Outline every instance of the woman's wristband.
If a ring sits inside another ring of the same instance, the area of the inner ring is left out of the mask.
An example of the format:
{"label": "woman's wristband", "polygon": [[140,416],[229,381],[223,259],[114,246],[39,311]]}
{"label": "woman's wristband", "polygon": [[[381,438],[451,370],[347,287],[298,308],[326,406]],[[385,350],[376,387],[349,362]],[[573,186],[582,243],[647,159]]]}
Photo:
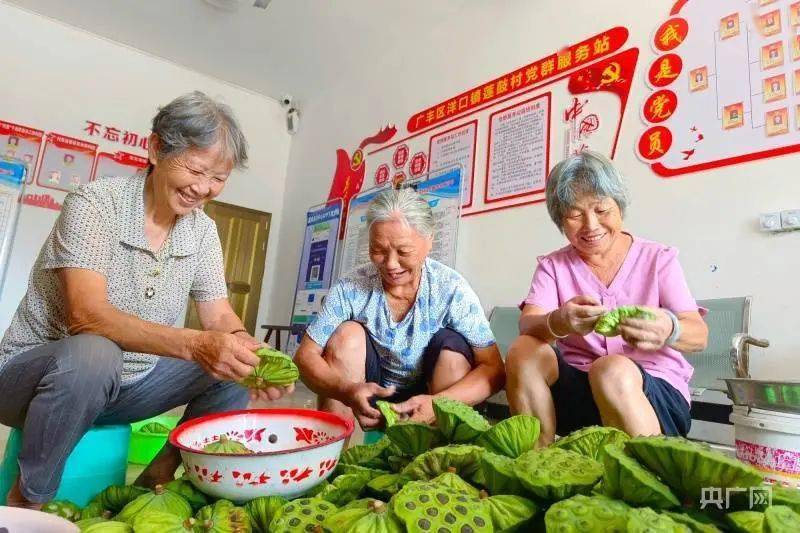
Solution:
{"label": "woman's wristband", "polygon": [[672,332],[669,337],[665,340],[664,345],[667,346],[671,346],[678,341],[682,332],[680,322],[676,315],[668,309],[662,309],[667,315],[670,319],[672,323]]}
{"label": "woman's wristband", "polygon": [[561,335],[556,334],[550,324],[550,318],[552,314],[555,310],[553,310],[548,313],[546,317],[546,324],[548,331],[553,337],[557,339],[561,339],[566,338],[569,334]]}

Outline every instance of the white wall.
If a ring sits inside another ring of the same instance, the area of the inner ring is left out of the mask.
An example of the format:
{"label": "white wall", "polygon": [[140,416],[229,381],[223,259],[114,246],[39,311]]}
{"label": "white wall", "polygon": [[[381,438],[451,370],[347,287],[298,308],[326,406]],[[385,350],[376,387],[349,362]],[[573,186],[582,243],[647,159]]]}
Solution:
{"label": "white wall", "polygon": [[[338,85],[321,87],[303,110],[301,132],[293,139],[288,171],[284,219],[274,305],[283,318],[289,315],[306,207],[325,199],[335,166],[335,150],[341,146],[351,153],[360,140],[388,121],[404,126],[410,114],[615,25],[625,25],[632,31],[627,46],[638,46],[642,52],[615,162],[629,178],[634,200],[626,225],[636,235],[677,246],[690,285],[696,298],[754,295],[752,333],[771,339],[773,346],[766,352],[754,349],[751,366],[754,377],[800,378],[800,338],[797,334],[798,266],[800,262],[800,232],[768,237],[755,231],[758,212],[800,207],[800,182],[797,178],[797,154],[668,180],[658,178],[634,156],[633,143],[642,130],[638,112],[647,93],[641,75],[654,56],[648,44],[655,27],[667,18],[673,0],[642,2],[618,0],[564,2],[556,0],[512,0],[504,2],[478,2],[441,24],[432,35],[417,35],[412,31],[391,53],[375,58],[354,39],[353,60],[362,64],[361,76],[344,78]],[[541,204],[467,218],[462,221],[457,265],[476,289],[485,307],[516,304],[525,294],[538,256],[564,244]],[[475,176],[483,177],[485,161],[478,159]]]}
{"label": "white wall", "polygon": [[[272,213],[272,223],[259,311],[259,323],[271,322],[282,314],[274,314],[269,303],[272,299],[282,223],[284,193],[290,138],[285,132],[283,111],[275,101],[140,52],[0,2],[0,49],[5,51],[0,58],[0,119],[88,140],[83,130],[87,119],[148,134],[150,121],[159,106],[186,92],[198,89],[229,104],[238,116],[250,146],[249,168],[232,176],[219,200],[225,202]],[[59,212],[24,205],[21,213],[0,305],[0,331],[5,329],[25,291],[30,269]],[[101,142],[101,150],[126,150],[125,145]],[[52,195],[62,202],[64,196],[56,192]],[[40,189],[28,192],[51,192]]]}

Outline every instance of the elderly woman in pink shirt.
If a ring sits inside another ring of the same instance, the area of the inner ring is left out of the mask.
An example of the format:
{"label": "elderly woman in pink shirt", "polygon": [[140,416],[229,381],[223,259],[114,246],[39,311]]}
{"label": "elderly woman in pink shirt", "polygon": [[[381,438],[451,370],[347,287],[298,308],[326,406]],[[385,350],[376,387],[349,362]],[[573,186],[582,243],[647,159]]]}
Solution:
{"label": "elderly woman in pink shirt", "polygon": [[[704,350],[708,333],[699,308],[690,292],[674,248],[634,236],[623,230],[623,219],[630,197],[621,176],[608,159],[596,153],[584,152],[557,163],[547,179],[546,201],[550,217],[570,244],[539,259],[529,293],[523,304],[519,325],[520,335],[510,347],[507,359],[507,392],[512,413],[535,414],[541,421],[540,445],[548,445],[555,437],[589,425],[598,424],[616,427],[632,435],[687,435],[691,421],[688,382],[694,370],[681,353]],[[619,328],[621,336],[605,337],[592,331],[598,318],[609,310],[625,305],[649,307],[656,319],[625,319]]]}

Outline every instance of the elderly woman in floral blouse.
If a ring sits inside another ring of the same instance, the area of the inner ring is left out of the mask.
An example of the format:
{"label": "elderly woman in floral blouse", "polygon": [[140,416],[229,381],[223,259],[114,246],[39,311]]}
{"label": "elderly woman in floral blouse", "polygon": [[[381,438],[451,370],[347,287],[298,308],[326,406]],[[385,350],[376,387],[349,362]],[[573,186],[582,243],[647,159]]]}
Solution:
{"label": "elderly woman in floral blouse", "polygon": [[368,210],[370,264],[339,280],[331,289],[321,312],[306,332],[295,358],[305,383],[321,396],[321,407],[326,410],[356,417],[364,429],[380,425],[381,414],[374,406],[374,400],[385,399],[397,403],[394,408],[401,416],[426,423],[433,421],[432,399],[441,395],[473,405],[481,402],[501,388],[504,381],[503,365],[492,333],[477,296],[462,276],[452,269],[428,257],[432,246],[434,224],[431,209],[427,202],[411,188],[384,191],[374,199]]}

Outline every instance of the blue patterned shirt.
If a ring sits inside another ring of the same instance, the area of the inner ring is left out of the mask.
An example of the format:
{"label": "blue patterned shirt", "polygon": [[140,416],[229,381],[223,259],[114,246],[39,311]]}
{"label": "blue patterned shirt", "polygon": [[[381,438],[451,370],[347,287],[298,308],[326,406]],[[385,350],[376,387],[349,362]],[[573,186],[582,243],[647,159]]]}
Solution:
{"label": "blue patterned shirt", "polygon": [[348,276],[342,278],[333,285],[321,311],[305,333],[320,346],[324,347],[338,326],[350,320],[362,323],[371,334],[377,348],[382,370],[382,386],[394,385],[399,389],[409,387],[422,377],[422,354],[435,333],[441,328],[448,327],[461,334],[471,346],[479,348],[492,346],[495,340],[477,296],[460,273],[428,257],[424,264],[416,300],[413,306],[399,323],[392,318],[378,269],[372,264],[360,268]]}

